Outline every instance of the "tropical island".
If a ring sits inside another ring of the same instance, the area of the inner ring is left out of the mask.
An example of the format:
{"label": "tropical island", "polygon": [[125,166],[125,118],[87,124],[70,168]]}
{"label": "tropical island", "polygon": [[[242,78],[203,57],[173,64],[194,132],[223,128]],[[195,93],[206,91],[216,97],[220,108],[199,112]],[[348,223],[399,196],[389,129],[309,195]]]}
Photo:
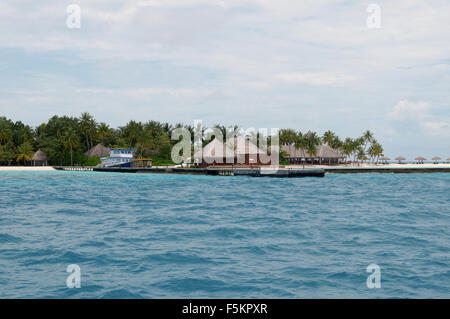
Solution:
{"label": "tropical island", "polygon": [[[193,143],[195,131],[193,126],[180,123],[173,125],[166,122],[151,121],[143,122],[131,120],[123,126],[116,128],[110,127],[107,123],[98,121],[89,113],[85,112],[78,117],[56,116],[34,128],[19,121],[15,122],[5,117],[0,117],[0,166],[79,166],[88,167],[101,166],[101,156],[108,156],[111,149],[132,150],[134,158],[141,159],[151,158],[152,166],[174,166],[171,156],[172,147],[179,141],[171,139],[173,130],[179,128],[188,130]],[[344,165],[357,166],[387,164],[391,158],[384,157],[384,148],[375,138],[371,131],[364,132],[361,136],[341,138],[328,129],[321,137],[315,132],[303,132],[290,128],[279,130],[279,164],[285,166],[301,166]],[[236,133],[240,129],[238,125],[226,126],[218,124],[213,127],[218,130],[225,136],[231,131]],[[205,149],[216,143],[215,137],[202,134],[202,144]],[[417,157],[417,164],[423,164],[425,158]],[[401,164],[406,159],[398,156],[395,160]],[[436,157],[432,159],[437,163],[442,159]],[[257,152],[261,152],[258,147],[251,145]],[[270,137],[266,141],[270,146]]]}

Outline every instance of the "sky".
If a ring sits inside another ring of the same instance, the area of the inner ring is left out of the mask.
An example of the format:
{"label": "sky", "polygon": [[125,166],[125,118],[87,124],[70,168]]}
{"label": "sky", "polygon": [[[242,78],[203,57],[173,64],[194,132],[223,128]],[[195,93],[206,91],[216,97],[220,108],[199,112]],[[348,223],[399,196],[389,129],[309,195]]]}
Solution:
{"label": "sky", "polygon": [[[0,0],[0,115],[35,126],[55,115],[79,116],[81,112],[89,112],[97,119],[118,128],[130,120],[148,121],[153,120],[190,124],[201,119],[206,126],[217,124],[231,125],[237,124],[244,128],[291,128],[322,133],[329,129],[342,137],[357,137],[369,128],[384,147],[386,156],[395,157],[438,156],[450,158],[450,2],[446,0],[339,1],[335,0],[157,0],[126,1],[106,0],[72,0],[46,1]],[[80,8],[81,28],[68,28],[67,6],[77,4]],[[368,28],[367,19],[373,14],[366,9],[373,3],[380,7],[380,28]]]}

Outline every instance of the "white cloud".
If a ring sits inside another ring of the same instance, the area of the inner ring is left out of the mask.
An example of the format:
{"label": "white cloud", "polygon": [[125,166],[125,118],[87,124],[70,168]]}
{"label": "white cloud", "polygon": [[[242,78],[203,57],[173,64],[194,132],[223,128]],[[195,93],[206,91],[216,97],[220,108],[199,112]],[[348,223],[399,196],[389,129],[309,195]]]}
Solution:
{"label": "white cloud", "polygon": [[[439,117],[435,115],[430,111],[433,109],[430,103],[423,101],[415,102],[404,100],[396,104],[392,111],[387,114],[387,118],[395,121],[396,127],[399,130],[415,130],[423,132],[425,135],[437,137],[443,137],[450,136],[450,125],[445,118]],[[401,125],[402,122],[405,125]]]}
{"label": "white cloud", "polygon": [[430,115],[427,113],[429,112],[431,105],[427,102],[422,101],[414,102],[406,100],[401,100],[398,104],[394,106],[393,110],[387,114],[387,118],[395,120],[406,120],[410,119],[417,120],[422,120]]}
{"label": "white cloud", "polygon": [[323,73],[282,73],[276,75],[276,78],[289,83],[298,83],[314,85],[323,86],[339,86],[347,84],[355,80],[356,78],[355,76],[343,74]]}
{"label": "white cloud", "polygon": [[423,126],[429,135],[434,136],[450,136],[450,123],[446,122],[425,122],[424,121]]}
{"label": "white cloud", "polygon": [[149,95],[164,95],[183,96],[202,97],[212,95],[213,91],[209,89],[202,89],[180,88],[140,88],[120,89],[98,88],[80,88],[75,90],[78,93],[98,94],[117,95],[124,95],[137,98],[142,97]]}

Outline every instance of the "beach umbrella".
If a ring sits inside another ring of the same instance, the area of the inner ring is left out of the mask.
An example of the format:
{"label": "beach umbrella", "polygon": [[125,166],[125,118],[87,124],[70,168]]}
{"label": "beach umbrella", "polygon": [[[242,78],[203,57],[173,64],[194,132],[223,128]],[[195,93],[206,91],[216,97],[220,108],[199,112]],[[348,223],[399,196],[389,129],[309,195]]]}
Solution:
{"label": "beach umbrella", "polygon": [[433,162],[434,160],[435,162],[436,163],[441,160],[441,158],[437,156],[436,156],[432,158]]}
{"label": "beach umbrella", "polygon": [[383,162],[387,162],[386,163],[391,160],[389,157],[380,157],[379,160]]}
{"label": "beach umbrella", "polygon": [[422,162],[426,160],[427,159],[421,156],[417,157],[414,159],[420,163],[424,163]]}
{"label": "beach umbrella", "polygon": [[398,164],[401,164],[401,162],[406,160],[407,159],[401,156],[398,157],[394,159],[396,160],[400,163]]}

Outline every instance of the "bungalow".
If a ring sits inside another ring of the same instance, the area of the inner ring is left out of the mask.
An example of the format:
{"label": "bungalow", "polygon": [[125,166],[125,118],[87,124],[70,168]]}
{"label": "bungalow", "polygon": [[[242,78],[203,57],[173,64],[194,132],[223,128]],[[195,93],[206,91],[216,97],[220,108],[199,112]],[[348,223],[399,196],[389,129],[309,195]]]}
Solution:
{"label": "bungalow", "polygon": [[311,164],[337,164],[341,162],[345,157],[337,151],[330,147],[326,145],[321,145],[317,146],[317,153],[313,156],[302,149],[297,148],[293,145],[283,145],[281,148],[282,151],[288,155],[282,157],[288,161],[292,164],[300,164],[304,163]]}
{"label": "bungalow", "polygon": [[203,167],[219,165],[223,166],[236,165],[242,165],[246,166],[255,165],[270,165],[270,162],[266,164],[262,157],[265,155],[267,158],[267,154],[259,148],[247,138],[246,138],[240,136],[229,139],[225,144],[216,138],[214,139],[201,150],[194,154],[194,162],[198,165]]}

